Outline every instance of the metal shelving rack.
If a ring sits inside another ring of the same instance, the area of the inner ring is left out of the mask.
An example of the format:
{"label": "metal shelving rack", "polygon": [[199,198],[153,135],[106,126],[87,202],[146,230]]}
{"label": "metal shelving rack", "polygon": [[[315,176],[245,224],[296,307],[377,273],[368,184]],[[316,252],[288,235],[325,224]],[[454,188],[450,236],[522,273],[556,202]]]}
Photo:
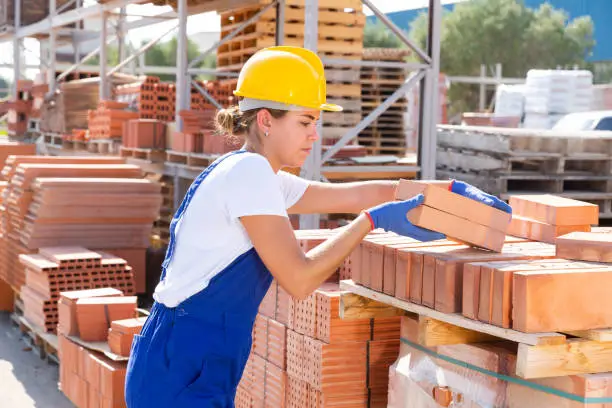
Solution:
{"label": "metal shelving rack", "polygon": [[[41,54],[41,66],[47,66],[50,92],[54,91],[57,85],[54,73],[57,65],[55,51],[59,34],[69,33],[75,41],[74,46],[77,51],[80,28],[67,30],[61,27],[88,19],[97,18],[102,20],[98,48],[78,61],[64,72],[63,76],[77,69],[87,60],[99,53],[100,57],[100,97],[108,97],[110,90],[108,79],[110,75],[132,62],[164,36],[160,35],[122,60],[118,66],[109,70],[106,63],[107,46],[118,38],[123,38],[132,29],[158,22],[162,19],[177,19],[178,37],[176,79],[176,110],[188,109],[190,86],[193,82],[192,75],[205,72],[220,76],[236,76],[236,74],[215,70],[194,69],[194,65],[236,35],[271,7],[276,7],[276,44],[282,44],[285,0],[274,0],[261,11],[242,24],[193,61],[187,61],[187,35],[186,28],[188,16],[205,12],[233,9],[262,3],[256,0],[212,0],[189,8],[186,0],[178,0],[176,10],[131,22],[125,22],[125,6],[147,3],[147,0],[111,0],[68,11],[56,8],[56,0],[49,0],[50,14],[46,19],[27,26],[20,27],[21,1],[15,0],[15,27],[0,35],[0,42],[12,41],[14,46],[14,66],[15,78],[21,78],[22,69],[20,61],[24,38],[42,34],[48,34],[47,55]],[[302,169],[302,177],[313,180],[323,180],[322,171],[327,170],[326,164],[336,152],[354,138],[405,93],[420,83],[419,148],[417,166],[393,166],[397,169],[418,172],[420,179],[435,179],[437,105],[439,72],[441,0],[429,0],[429,25],[427,47],[424,51],[416,45],[383,13],[369,0],[361,1],[406,44],[420,59],[419,63],[349,60],[322,58],[325,65],[396,67],[403,67],[412,71],[408,78],[395,92],[323,154],[320,139],[315,145],[312,153]],[[319,0],[305,0],[304,47],[316,52],[318,40],[318,10]],[[178,187],[181,178],[188,179],[193,178],[194,172],[163,168],[150,169],[172,175]],[[313,214],[300,216],[300,227],[305,228],[319,228],[319,215]],[[351,166],[351,171],[364,170],[375,172],[388,170],[388,166]],[[195,87],[217,107],[217,102],[202,88]],[[119,15],[117,26],[113,26],[108,20],[111,15]],[[180,116],[176,115],[176,127],[179,132],[182,128]],[[179,189],[175,188],[175,202],[181,199]],[[115,35],[108,34],[113,29],[117,29]],[[121,47],[121,55],[125,55],[125,47]],[[75,1],[78,6],[82,0],[72,0],[72,5]],[[15,81],[13,95],[17,94]],[[117,8],[121,12],[113,13]]]}

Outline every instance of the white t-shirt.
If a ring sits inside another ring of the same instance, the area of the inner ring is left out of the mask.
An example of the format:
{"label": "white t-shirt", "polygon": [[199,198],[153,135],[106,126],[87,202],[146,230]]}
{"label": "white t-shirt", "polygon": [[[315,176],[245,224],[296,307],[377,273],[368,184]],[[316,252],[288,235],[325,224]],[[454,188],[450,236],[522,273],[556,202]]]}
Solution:
{"label": "white t-shirt", "polygon": [[210,280],[239,256],[254,247],[238,217],[252,215],[276,215],[288,217],[287,210],[301,198],[309,185],[309,181],[283,171],[275,174],[269,162],[261,155],[247,152],[230,156],[221,161],[201,183],[176,228],[176,243],[172,260],[168,266],[165,279],[157,285],[154,295],[155,300],[169,307],[175,307],[184,300],[206,288]]}

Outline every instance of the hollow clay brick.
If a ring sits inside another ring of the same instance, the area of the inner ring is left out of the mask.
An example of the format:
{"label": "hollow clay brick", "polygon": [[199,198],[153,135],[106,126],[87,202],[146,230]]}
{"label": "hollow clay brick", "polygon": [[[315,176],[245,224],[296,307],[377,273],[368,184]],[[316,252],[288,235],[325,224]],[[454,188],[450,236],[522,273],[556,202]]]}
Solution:
{"label": "hollow clay brick", "polygon": [[79,331],[76,307],[76,303],[78,299],[92,297],[104,297],[123,296],[123,292],[119,290],[108,287],[110,288],[88,289],[90,290],[72,291],[60,292],[60,298],[58,302],[59,321],[58,324],[58,333],[66,335],[79,336]]}
{"label": "hollow clay brick", "polygon": [[278,322],[270,318],[268,322],[267,345],[267,360],[281,369],[286,370],[287,336],[287,330],[285,326]]}
{"label": "hollow clay brick", "polygon": [[80,338],[86,341],[107,341],[108,330],[112,321],[126,319],[135,317],[136,313],[136,296],[119,296],[117,297],[103,297],[81,298],[76,301],[76,312]]}
{"label": "hollow clay brick", "polygon": [[304,373],[305,369],[304,365],[305,359],[305,353],[304,346],[305,336],[302,335],[292,330],[287,330],[287,373],[294,378],[301,380],[305,379]]}
{"label": "hollow clay brick", "polygon": [[360,341],[365,341],[370,339],[370,334],[371,330],[370,323],[370,319],[356,319],[344,320],[339,317],[339,307],[341,294],[349,292],[341,291],[337,286],[336,288],[318,289],[316,292],[317,316],[317,325],[316,338],[326,343],[332,343],[336,344],[341,342]]}
{"label": "hollow clay brick", "polygon": [[577,200],[547,194],[542,195],[516,195],[510,196],[509,203],[513,207],[515,214],[547,224],[563,226],[588,225],[597,225],[599,221],[599,209],[597,205]]}
{"label": "hollow clay brick", "polygon": [[259,313],[256,317],[253,329],[253,341],[252,352],[261,357],[266,358],[268,353],[268,323],[269,319]]}

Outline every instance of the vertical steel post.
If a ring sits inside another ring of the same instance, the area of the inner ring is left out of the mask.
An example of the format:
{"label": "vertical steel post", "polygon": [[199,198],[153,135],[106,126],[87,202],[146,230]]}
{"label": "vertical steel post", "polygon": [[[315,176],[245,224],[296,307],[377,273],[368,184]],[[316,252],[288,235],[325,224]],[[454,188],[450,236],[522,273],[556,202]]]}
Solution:
{"label": "vertical steel post", "polygon": [[178,0],[178,12],[179,16],[178,20],[177,52],[176,87],[176,102],[175,109],[176,130],[180,132],[183,128],[183,124],[179,114],[181,110],[189,109],[190,103],[190,82],[187,77],[187,26],[187,0]]}
{"label": "vertical steel post", "polygon": [[276,33],[275,31],[276,39],[276,45],[283,45],[284,41],[284,35],[285,13],[285,0],[278,0],[276,7]]}
{"label": "vertical steel post", "polygon": [[[49,61],[48,59],[47,78],[47,82],[51,93],[54,93],[56,86],[56,52],[57,32],[55,28],[51,28],[49,35],[48,49],[48,53]],[[49,13],[51,18],[55,17],[57,11],[56,6],[56,0],[49,0]]]}
{"label": "vertical steel post", "polygon": [[[18,82],[21,77],[21,50],[22,40],[15,34],[13,41],[13,48],[14,70],[14,80],[12,94],[13,92],[13,99],[16,100],[18,95]],[[14,9],[14,24],[15,32],[16,34],[21,25],[21,0],[15,0]]]}
{"label": "vertical steel post", "polygon": [[108,16],[106,12],[103,12],[101,18],[100,47],[99,59],[100,61],[100,73],[99,94],[100,100],[106,100],[110,98],[110,93],[109,80],[106,75],[107,71],[108,58],[107,49],[107,44],[108,30],[107,26],[108,22]]}
{"label": "vertical steel post", "polygon": [[[319,0],[306,0],[305,7],[304,40],[304,47],[317,53],[318,43],[318,6]],[[318,140],[314,143],[312,151],[304,165],[301,172],[303,177],[310,180],[320,181],[321,180],[322,132],[322,120],[320,120],[317,126],[317,132],[319,136]],[[305,214],[300,216],[300,220],[299,224],[301,229],[318,229],[320,225],[320,214]]]}
{"label": "vertical steel post", "polygon": [[487,77],[486,65],[485,64],[481,64],[480,69],[480,77],[481,81],[479,87],[479,111],[482,112],[485,110],[486,102],[486,85],[484,81]]}
{"label": "vertical steel post", "polygon": [[421,179],[435,179],[436,175],[436,128],[438,120],[439,104],[438,105],[439,85],[439,67],[440,45],[441,5],[440,0],[429,0],[429,26],[428,35],[427,54],[430,59],[430,66],[427,70],[421,91],[421,107],[420,124],[421,136],[420,151]]}
{"label": "vertical steel post", "polygon": [[[126,7],[122,7],[120,10],[120,14],[118,19],[117,30],[118,52],[119,61],[125,61],[127,52],[125,41],[125,29],[126,17],[127,13],[126,11]],[[120,73],[123,70],[119,70]]]}

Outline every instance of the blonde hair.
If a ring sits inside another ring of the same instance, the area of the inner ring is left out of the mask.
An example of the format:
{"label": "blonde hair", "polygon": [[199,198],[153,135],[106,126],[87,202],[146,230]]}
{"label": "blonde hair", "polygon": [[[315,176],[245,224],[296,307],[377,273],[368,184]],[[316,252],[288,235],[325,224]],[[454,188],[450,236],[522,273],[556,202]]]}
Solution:
{"label": "blonde hair", "polygon": [[220,109],[217,113],[215,119],[215,127],[218,133],[224,134],[230,137],[241,136],[245,136],[250,133],[253,124],[256,120],[257,114],[261,109],[267,109],[274,118],[282,118],[288,111],[264,108],[254,109],[243,112],[236,105],[228,108]]}

